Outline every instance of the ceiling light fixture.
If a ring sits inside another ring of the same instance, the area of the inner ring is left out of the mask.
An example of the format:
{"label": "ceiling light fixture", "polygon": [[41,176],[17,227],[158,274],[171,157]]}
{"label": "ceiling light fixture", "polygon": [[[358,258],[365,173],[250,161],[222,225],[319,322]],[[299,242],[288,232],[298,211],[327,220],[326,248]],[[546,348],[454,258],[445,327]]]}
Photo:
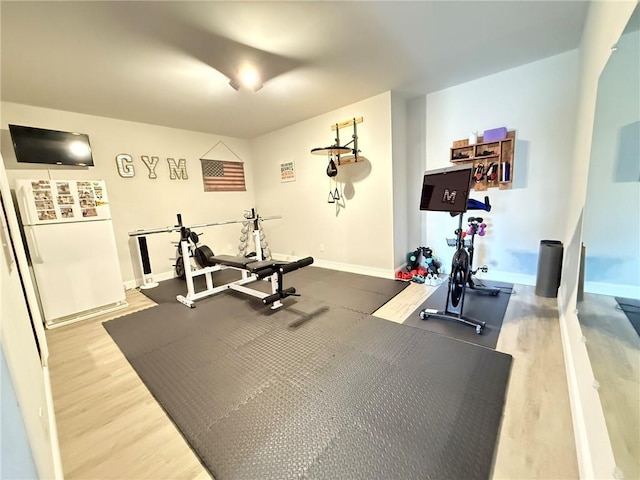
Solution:
{"label": "ceiling light fixture", "polygon": [[246,66],[240,69],[239,69],[235,77],[231,79],[229,83],[236,91],[243,88],[256,92],[262,88],[262,84],[258,73],[256,69],[248,66]]}

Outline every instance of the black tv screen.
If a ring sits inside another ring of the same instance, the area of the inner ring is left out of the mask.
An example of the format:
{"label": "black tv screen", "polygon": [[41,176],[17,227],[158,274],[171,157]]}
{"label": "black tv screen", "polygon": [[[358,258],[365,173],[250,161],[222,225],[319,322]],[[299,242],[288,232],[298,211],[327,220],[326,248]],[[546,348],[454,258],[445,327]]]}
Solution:
{"label": "black tv screen", "polygon": [[420,204],[420,210],[437,211],[441,211],[455,213],[464,213],[467,209],[467,205],[472,177],[472,166],[464,166],[462,167],[452,167],[428,171],[424,173],[422,190]]}
{"label": "black tv screen", "polygon": [[44,129],[10,124],[9,129],[17,161],[25,163],[34,163],[58,165],[90,166],[94,165],[91,148],[88,135],[84,134]]}

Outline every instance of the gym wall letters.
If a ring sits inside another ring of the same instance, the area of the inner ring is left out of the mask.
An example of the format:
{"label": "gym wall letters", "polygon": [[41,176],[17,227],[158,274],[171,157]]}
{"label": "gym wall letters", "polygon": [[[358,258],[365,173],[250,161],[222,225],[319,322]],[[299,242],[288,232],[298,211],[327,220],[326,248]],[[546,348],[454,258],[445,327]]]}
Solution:
{"label": "gym wall letters", "polygon": [[[204,192],[233,192],[246,191],[244,163],[240,157],[221,140],[200,157],[202,173],[203,187]],[[122,178],[133,178],[136,173],[134,158],[129,153],[122,153],[115,156],[118,173]],[[177,162],[174,158],[166,157],[170,180],[175,180],[179,179],[188,180],[187,163],[186,159],[180,158]],[[159,156],[140,155],[140,159],[148,171],[148,178],[153,180],[158,178],[156,171],[160,162]],[[216,150],[212,157],[206,157]]]}
{"label": "gym wall letters", "polygon": [[[116,156],[116,163],[119,175],[124,178],[131,178],[135,176],[135,169],[132,156],[128,154],[120,154]],[[188,176],[185,159],[179,159],[177,163],[174,159],[169,157],[167,160],[169,171],[170,180],[180,179],[187,180]],[[157,179],[156,168],[159,162],[159,158],[155,156],[151,156],[151,157],[142,154],[141,159],[148,171],[148,178],[153,179]]]}

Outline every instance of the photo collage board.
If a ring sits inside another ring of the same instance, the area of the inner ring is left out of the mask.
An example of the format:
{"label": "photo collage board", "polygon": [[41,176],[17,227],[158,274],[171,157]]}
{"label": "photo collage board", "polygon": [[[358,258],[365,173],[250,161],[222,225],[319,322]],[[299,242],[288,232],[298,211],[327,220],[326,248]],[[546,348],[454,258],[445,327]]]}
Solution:
{"label": "photo collage board", "polygon": [[36,213],[39,221],[63,220],[72,220],[80,217],[85,218],[98,217],[97,206],[102,203],[104,196],[103,188],[100,182],[84,181],[71,182],[67,181],[43,180],[36,180],[31,182]]}

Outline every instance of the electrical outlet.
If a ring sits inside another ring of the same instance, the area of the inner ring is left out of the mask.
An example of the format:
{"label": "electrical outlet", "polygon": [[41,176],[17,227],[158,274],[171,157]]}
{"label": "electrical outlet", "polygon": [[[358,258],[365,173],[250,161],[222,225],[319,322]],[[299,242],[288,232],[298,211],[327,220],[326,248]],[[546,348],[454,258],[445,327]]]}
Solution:
{"label": "electrical outlet", "polygon": [[320,252],[324,252],[324,244],[320,244],[319,246],[319,250]]}
{"label": "electrical outlet", "polygon": [[227,244],[227,251],[230,251],[228,252],[232,251],[232,246],[229,242],[229,244]]}

